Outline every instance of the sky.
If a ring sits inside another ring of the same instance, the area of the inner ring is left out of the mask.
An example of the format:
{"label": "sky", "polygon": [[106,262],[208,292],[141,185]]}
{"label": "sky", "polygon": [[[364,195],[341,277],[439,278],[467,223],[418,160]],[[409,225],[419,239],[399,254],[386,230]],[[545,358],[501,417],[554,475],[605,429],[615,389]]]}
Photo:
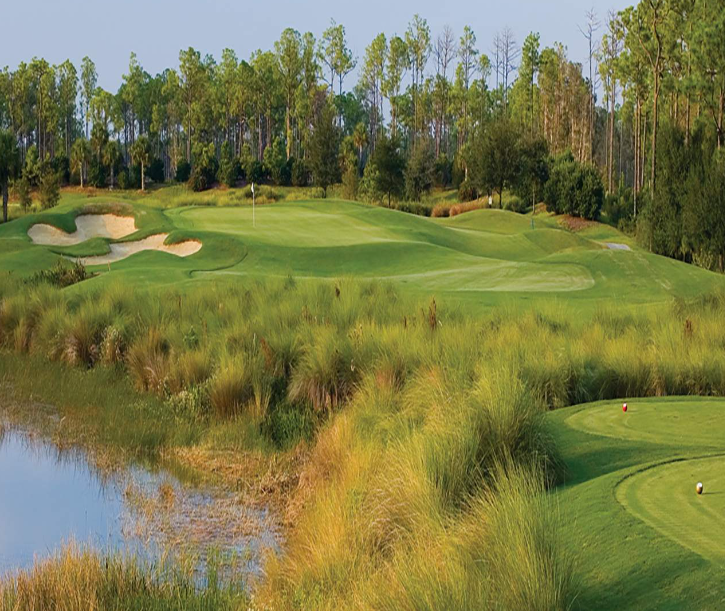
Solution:
{"label": "sky", "polygon": [[[219,59],[223,48],[235,49],[238,57],[246,59],[257,49],[269,50],[287,26],[302,32],[311,31],[318,39],[332,19],[345,26],[350,48],[361,61],[369,42],[382,31],[388,36],[404,33],[411,18],[417,13],[427,20],[434,38],[448,24],[458,37],[465,25],[470,25],[476,34],[480,51],[490,54],[493,36],[507,26],[512,29],[519,45],[530,31],[539,31],[543,48],[558,41],[568,46],[570,59],[584,63],[587,57],[587,43],[577,28],[586,24],[585,12],[593,7],[603,22],[609,9],[622,10],[635,0],[546,0],[365,0],[352,2],[344,0],[264,0],[252,2],[239,0],[23,0],[4,2],[2,13],[3,30],[0,47],[0,67],[15,68],[19,62],[41,56],[55,65],[69,58],[77,67],[86,54],[96,63],[99,86],[116,92],[128,67],[130,53],[134,51],[144,69],[152,75],[178,65],[178,50],[192,46]],[[431,60],[429,70],[435,68]]]}

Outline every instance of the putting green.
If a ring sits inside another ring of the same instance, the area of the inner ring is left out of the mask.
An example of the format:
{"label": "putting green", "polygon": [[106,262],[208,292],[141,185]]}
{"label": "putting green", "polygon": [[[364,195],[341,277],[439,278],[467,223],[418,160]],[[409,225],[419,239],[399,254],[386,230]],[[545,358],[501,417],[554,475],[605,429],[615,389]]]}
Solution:
{"label": "putting green", "polygon": [[723,448],[725,441],[725,399],[664,399],[656,402],[650,401],[628,401],[628,412],[623,414],[621,401],[598,404],[592,407],[577,411],[565,420],[566,425],[584,432],[614,438],[654,443],[717,448]]}
{"label": "putting green", "polygon": [[[648,468],[624,479],[616,489],[616,498],[628,511],[665,536],[709,560],[725,567],[725,455],[697,459],[680,460]],[[704,482],[704,493],[698,496],[695,490],[697,482]],[[722,440],[722,426],[720,432]]]}

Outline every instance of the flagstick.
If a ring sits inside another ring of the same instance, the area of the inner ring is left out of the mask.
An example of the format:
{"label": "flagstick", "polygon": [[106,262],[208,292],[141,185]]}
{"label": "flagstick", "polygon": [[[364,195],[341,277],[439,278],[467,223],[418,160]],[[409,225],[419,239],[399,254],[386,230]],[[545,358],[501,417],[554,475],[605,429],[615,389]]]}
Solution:
{"label": "flagstick", "polygon": [[252,183],[253,204],[253,228],[256,228],[255,209],[255,194],[254,183]]}

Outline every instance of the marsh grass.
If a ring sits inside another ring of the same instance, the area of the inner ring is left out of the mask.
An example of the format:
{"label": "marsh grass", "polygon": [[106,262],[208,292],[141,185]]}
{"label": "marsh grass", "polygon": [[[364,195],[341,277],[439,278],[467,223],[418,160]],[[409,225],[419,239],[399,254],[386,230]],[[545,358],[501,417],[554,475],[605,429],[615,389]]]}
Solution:
{"label": "marsh grass", "polygon": [[[33,382],[62,404],[79,400],[97,404],[96,435],[112,444],[151,448],[193,446],[203,438],[207,448],[275,448],[283,454],[299,444],[299,470],[285,485],[287,521],[291,526],[284,556],[272,559],[259,599],[272,608],[352,608],[429,609],[438,608],[567,609],[576,595],[573,566],[558,544],[556,513],[545,490],[561,473],[557,452],[542,423],[545,411],[584,401],[634,396],[725,395],[725,297],[718,295],[657,309],[625,312],[602,308],[589,318],[567,305],[541,303],[527,310],[500,308],[475,318],[430,298],[417,300],[380,283],[360,283],[347,279],[325,284],[289,280],[199,284],[196,291],[139,290],[131,294],[118,285],[80,291],[28,286],[0,276],[0,359],[16,392],[33,394],[22,366],[43,361]],[[95,385],[119,387],[133,401],[119,410]],[[47,358],[58,362],[46,376]]]}
{"label": "marsh grass", "polygon": [[200,589],[190,573],[180,569],[178,564],[161,562],[153,566],[118,554],[106,555],[70,543],[50,558],[38,561],[31,569],[6,576],[0,583],[0,610],[31,610],[60,609],[67,611],[85,611],[91,609],[197,610],[208,609],[237,609],[246,604],[247,595],[240,587],[229,584],[223,585],[217,581],[212,568],[206,587]]}

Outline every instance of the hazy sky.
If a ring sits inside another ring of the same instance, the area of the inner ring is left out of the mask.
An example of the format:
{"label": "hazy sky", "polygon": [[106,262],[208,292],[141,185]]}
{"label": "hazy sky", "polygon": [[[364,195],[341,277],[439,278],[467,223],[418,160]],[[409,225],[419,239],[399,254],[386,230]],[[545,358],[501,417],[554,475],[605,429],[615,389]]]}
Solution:
{"label": "hazy sky", "polygon": [[219,59],[223,47],[233,48],[240,58],[247,58],[256,48],[271,49],[283,28],[292,27],[302,32],[312,31],[318,39],[332,18],[345,26],[351,48],[360,59],[373,37],[382,31],[388,36],[403,33],[416,12],[428,20],[434,38],[446,23],[459,35],[464,25],[471,25],[477,36],[479,49],[490,54],[493,34],[507,25],[512,28],[519,44],[531,30],[540,32],[543,46],[560,40],[568,47],[571,59],[584,62],[587,45],[576,26],[585,24],[585,11],[593,7],[603,20],[609,9],[623,9],[634,0],[496,0],[465,1],[461,0],[264,0],[252,2],[240,0],[121,0],[8,0],[2,10],[2,34],[0,38],[0,67],[7,65],[13,68],[21,61],[28,61],[34,56],[42,56],[52,63],[59,63],[68,58],[78,66],[82,57],[87,54],[95,61],[99,75],[99,85],[115,92],[127,67],[130,52],[135,51],[144,69],[152,74],[177,65],[179,49],[192,46]]}

